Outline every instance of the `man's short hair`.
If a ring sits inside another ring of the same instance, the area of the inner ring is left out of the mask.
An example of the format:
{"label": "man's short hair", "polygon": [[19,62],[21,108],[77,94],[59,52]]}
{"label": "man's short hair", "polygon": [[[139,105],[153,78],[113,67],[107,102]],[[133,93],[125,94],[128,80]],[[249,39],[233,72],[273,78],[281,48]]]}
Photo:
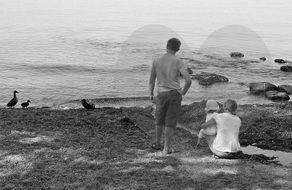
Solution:
{"label": "man's short hair", "polygon": [[168,49],[172,50],[176,52],[179,51],[181,44],[180,40],[176,38],[172,38],[168,40],[167,45],[167,49]]}
{"label": "man's short hair", "polygon": [[237,109],[237,104],[235,100],[229,99],[227,101],[226,100],[224,104],[225,110],[226,108],[229,112],[234,113],[235,113],[235,112]]}

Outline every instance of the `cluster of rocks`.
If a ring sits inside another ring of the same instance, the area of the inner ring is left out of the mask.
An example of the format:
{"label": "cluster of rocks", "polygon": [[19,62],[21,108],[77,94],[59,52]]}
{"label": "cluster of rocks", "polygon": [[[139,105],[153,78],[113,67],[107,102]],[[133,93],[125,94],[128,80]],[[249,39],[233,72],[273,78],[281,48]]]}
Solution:
{"label": "cluster of rocks", "polygon": [[230,80],[227,77],[220,75],[212,73],[205,72],[201,72],[201,73],[193,75],[191,75],[191,78],[197,80],[198,80],[200,85],[207,86],[211,85],[215,83],[222,82],[227,82]]}
{"label": "cluster of rocks", "polygon": [[[282,59],[275,59],[274,62],[280,64],[289,64],[289,65],[285,65],[280,67],[280,70],[286,72],[292,72],[292,66],[290,64],[292,63],[291,61]],[[230,55],[230,57],[235,58],[240,58],[244,57],[244,54],[240,52],[231,52]],[[262,57],[260,58],[259,59],[259,60],[264,61],[268,60],[267,59],[266,57]]]}
{"label": "cluster of rocks", "polygon": [[256,83],[250,83],[249,85],[249,89],[251,94],[260,95],[265,95],[265,97],[271,100],[288,100],[290,99],[289,94],[292,94],[292,86],[288,85],[283,85],[277,86],[273,84],[266,82],[258,82]]}
{"label": "cluster of rocks", "polygon": [[[282,100],[286,101],[290,99],[289,95],[291,95],[292,93],[292,86],[290,85],[283,85],[277,86],[268,82],[257,82],[253,83],[250,83],[249,86],[250,93],[256,95],[263,95],[268,99],[277,101],[278,100]],[[215,83],[228,82],[229,80],[227,77],[213,73],[204,72],[200,72],[202,73],[191,75],[192,79],[198,80],[199,84],[204,86],[208,86],[213,84]]]}
{"label": "cluster of rocks", "polygon": [[290,64],[292,63],[292,62],[287,60],[281,59],[275,59],[274,62],[280,64],[289,64],[289,65],[285,65],[280,67],[280,70],[286,72],[292,72],[292,66]]}
{"label": "cluster of rocks", "polygon": [[[235,58],[241,58],[245,56],[243,53],[239,52],[231,52],[230,55],[230,57]],[[260,57],[259,60],[264,61],[268,60],[267,59],[266,57]],[[255,62],[257,62],[256,60]]]}

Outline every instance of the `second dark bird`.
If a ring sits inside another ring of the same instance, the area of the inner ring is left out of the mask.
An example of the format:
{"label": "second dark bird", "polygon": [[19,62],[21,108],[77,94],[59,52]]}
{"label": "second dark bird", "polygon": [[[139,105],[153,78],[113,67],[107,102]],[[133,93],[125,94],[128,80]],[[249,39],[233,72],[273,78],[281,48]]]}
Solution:
{"label": "second dark bird", "polygon": [[95,105],[93,104],[86,103],[88,102],[84,99],[82,99],[81,102],[84,108],[87,109],[94,109],[95,107]]}
{"label": "second dark bird", "polygon": [[29,106],[30,100],[27,100],[27,102],[24,102],[21,104],[22,108],[27,108]]}

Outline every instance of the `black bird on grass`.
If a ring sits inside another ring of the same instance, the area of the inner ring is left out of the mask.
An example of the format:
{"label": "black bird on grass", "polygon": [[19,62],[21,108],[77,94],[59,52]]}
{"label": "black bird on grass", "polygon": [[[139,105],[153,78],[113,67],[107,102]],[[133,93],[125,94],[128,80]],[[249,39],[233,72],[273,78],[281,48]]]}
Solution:
{"label": "black bird on grass", "polygon": [[24,102],[21,104],[22,108],[25,108],[29,106],[30,100],[27,100],[27,102]]}
{"label": "black bird on grass", "polygon": [[84,108],[87,109],[94,109],[95,107],[95,105],[93,104],[86,103],[88,102],[84,99],[82,99],[81,102]]}
{"label": "black bird on grass", "polygon": [[19,93],[15,90],[13,93],[14,95],[12,99],[8,102],[7,107],[13,107],[17,104],[18,100],[16,96],[16,93]]}

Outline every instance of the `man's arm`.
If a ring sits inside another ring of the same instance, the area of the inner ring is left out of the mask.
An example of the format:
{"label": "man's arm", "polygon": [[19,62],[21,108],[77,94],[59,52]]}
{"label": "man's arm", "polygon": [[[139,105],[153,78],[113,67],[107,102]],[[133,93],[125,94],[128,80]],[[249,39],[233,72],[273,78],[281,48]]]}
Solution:
{"label": "man's arm", "polygon": [[151,71],[149,83],[150,100],[153,100],[153,93],[155,86],[156,74],[154,66],[154,60],[152,66]]}
{"label": "man's arm", "polygon": [[202,124],[201,127],[203,129],[214,126],[215,125],[216,127],[217,124],[215,119],[213,118],[211,119],[207,122]]}
{"label": "man's arm", "polygon": [[180,90],[180,93],[183,95],[185,95],[189,89],[192,83],[192,81],[189,73],[186,66],[184,64],[180,59],[180,72],[182,76],[185,81],[185,82],[184,86],[182,90]]}

